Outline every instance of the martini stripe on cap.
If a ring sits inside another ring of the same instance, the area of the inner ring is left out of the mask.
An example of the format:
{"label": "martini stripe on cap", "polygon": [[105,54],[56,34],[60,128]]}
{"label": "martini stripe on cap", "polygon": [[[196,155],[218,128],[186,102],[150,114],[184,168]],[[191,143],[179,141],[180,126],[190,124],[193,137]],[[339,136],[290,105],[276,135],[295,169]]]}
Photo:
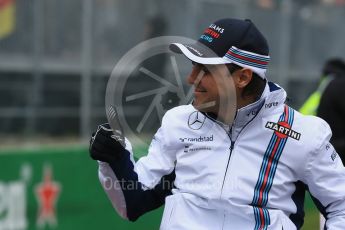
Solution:
{"label": "martini stripe on cap", "polygon": [[236,47],[232,47],[228,50],[234,53],[239,54],[242,56],[243,56],[255,59],[257,60],[269,62],[270,61],[270,57],[268,56],[265,57],[261,55],[259,56],[260,55],[251,54],[247,52],[244,52],[240,50],[235,48]]}
{"label": "martini stripe on cap", "polygon": [[266,61],[262,61],[255,59],[243,56],[242,54],[238,54],[234,53],[233,52],[229,50],[227,53],[228,54],[237,58],[243,59],[243,60],[247,61],[252,62],[263,65],[267,65],[269,63]]}
{"label": "martini stripe on cap", "polygon": [[263,65],[251,62],[238,58],[235,57],[228,54],[226,54],[225,57],[233,61],[246,65],[251,66],[262,69],[267,69],[267,65]]}

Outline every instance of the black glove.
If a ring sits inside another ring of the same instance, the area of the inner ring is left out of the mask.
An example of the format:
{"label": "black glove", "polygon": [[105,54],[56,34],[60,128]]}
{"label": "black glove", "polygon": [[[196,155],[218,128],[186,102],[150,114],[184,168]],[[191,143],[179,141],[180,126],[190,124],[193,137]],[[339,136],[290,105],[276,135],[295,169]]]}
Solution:
{"label": "black glove", "polygon": [[92,159],[97,160],[104,162],[111,163],[115,162],[121,158],[126,154],[128,154],[128,152],[115,138],[113,134],[113,130],[112,129],[108,123],[104,123],[106,124],[99,125],[96,132],[93,133],[90,141],[89,152]]}

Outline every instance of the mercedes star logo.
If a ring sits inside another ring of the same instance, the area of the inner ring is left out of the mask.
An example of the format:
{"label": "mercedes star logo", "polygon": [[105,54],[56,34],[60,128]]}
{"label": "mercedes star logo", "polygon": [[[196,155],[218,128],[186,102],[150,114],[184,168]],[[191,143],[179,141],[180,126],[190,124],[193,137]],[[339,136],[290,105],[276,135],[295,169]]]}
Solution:
{"label": "mercedes star logo", "polygon": [[195,130],[199,130],[203,125],[205,121],[206,117],[200,112],[198,111],[194,111],[194,112],[190,114],[188,121],[188,125],[191,129]]}

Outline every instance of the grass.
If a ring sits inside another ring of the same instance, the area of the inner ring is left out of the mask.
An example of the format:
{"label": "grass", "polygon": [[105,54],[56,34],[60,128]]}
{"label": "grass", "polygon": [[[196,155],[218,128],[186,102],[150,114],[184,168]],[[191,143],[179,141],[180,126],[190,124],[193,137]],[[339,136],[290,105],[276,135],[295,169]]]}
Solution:
{"label": "grass", "polygon": [[318,230],[320,229],[319,224],[319,215],[320,215],[317,209],[313,203],[312,199],[311,199],[309,194],[306,195],[305,206],[305,211],[306,213],[304,225],[303,224],[302,230]]}

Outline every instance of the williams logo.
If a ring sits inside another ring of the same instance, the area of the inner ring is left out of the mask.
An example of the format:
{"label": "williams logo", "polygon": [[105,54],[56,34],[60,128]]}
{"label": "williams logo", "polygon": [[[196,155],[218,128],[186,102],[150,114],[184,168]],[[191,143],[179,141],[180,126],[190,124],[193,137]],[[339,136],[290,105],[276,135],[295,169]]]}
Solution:
{"label": "williams logo", "polygon": [[194,130],[199,130],[203,125],[205,121],[206,117],[201,113],[197,111],[195,111],[189,115],[188,124],[189,128],[193,129]]}
{"label": "williams logo", "polygon": [[271,122],[267,122],[265,127],[269,129],[274,130],[276,135],[281,138],[285,138],[290,137],[294,139],[299,140],[301,136],[301,134],[291,129],[290,125],[288,123],[284,122],[277,122],[279,123]]}

